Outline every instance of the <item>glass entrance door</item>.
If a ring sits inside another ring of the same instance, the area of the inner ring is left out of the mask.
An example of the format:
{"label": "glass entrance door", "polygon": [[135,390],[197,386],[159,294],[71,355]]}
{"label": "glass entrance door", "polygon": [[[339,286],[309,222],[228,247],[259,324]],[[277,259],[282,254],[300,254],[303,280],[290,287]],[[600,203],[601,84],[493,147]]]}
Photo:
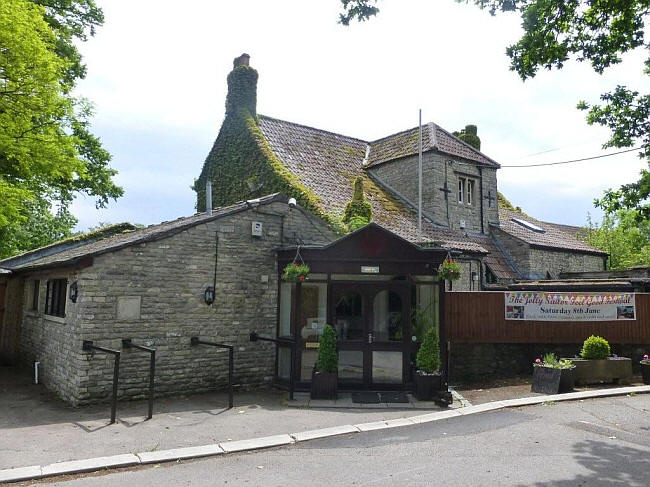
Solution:
{"label": "glass entrance door", "polygon": [[408,341],[404,339],[410,337],[408,288],[406,283],[348,284],[332,284],[332,321],[338,335],[339,343],[339,382],[341,386],[377,389],[393,389],[403,387],[408,372],[407,351]]}

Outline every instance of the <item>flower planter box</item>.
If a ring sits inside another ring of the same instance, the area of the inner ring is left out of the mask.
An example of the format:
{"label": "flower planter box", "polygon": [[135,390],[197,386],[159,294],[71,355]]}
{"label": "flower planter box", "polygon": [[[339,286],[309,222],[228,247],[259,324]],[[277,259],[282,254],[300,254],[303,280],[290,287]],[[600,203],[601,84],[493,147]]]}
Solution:
{"label": "flower planter box", "polygon": [[442,376],[440,373],[436,373],[428,375],[421,374],[416,371],[414,379],[415,385],[415,394],[417,399],[421,401],[429,401],[437,399],[440,395],[442,387]]}
{"label": "flower planter box", "polygon": [[535,366],[533,372],[533,380],[531,388],[531,392],[547,394],[553,394],[569,392],[573,390],[575,381],[575,368],[565,369],[560,369],[549,367],[539,366]]}
{"label": "flower planter box", "polygon": [[650,364],[646,364],[642,363],[640,364],[641,368],[642,378],[644,384],[650,385]]}
{"label": "flower planter box", "polygon": [[630,358],[616,357],[611,357],[604,360],[588,360],[577,358],[572,358],[568,359],[576,366],[575,373],[575,380],[576,384],[586,384],[614,382],[615,383],[629,383],[632,377],[632,364]]}
{"label": "flower planter box", "polygon": [[311,393],[310,395],[311,399],[337,399],[337,393],[338,373],[336,372],[330,373],[317,371],[314,369],[312,373],[311,389]]}

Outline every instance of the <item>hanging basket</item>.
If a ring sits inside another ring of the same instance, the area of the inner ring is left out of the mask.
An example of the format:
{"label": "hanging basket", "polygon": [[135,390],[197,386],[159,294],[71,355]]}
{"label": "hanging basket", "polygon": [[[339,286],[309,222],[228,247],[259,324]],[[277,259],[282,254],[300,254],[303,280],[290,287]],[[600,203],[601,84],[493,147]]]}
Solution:
{"label": "hanging basket", "polygon": [[306,265],[300,254],[300,245],[297,249],[296,255],[291,263],[287,264],[284,269],[282,277],[283,281],[292,282],[302,281],[306,280],[309,274],[310,270],[309,266]]}
{"label": "hanging basket", "polygon": [[453,281],[458,280],[461,276],[461,269],[459,264],[449,255],[442,263],[439,267],[438,272],[438,276],[439,280],[446,280]]}
{"label": "hanging basket", "polygon": [[283,280],[289,282],[304,281],[308,276],[310,269],[307,265],[303,263],[301,264],[297,262],[292,262],[285,267],[282,276]]}

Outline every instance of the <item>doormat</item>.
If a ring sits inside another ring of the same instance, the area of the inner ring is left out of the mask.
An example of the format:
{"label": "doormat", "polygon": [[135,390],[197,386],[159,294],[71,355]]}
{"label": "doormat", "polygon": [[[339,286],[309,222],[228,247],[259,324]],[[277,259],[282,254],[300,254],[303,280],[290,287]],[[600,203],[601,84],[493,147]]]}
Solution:
{"label": "doormat", "polygon": [[351,395],[352,401],[353,403],[366,404],[376,404],[380,403],[379,394],[374,392],[353,392]]}
{"label": "doormat", "polygon": [[394,392],[384,392],[380,393],[381,402],[390,403],[409,403],[409,399],[405,393],[401,391],[396,391]]}

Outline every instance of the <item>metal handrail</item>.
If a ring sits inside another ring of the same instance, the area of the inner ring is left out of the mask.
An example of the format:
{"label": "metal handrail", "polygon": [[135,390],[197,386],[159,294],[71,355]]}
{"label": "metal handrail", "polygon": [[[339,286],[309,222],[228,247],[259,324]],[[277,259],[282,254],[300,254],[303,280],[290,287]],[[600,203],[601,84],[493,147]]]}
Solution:
{"label": "metal handrail", "polygon": [[190,341],[191,346],[203,345],[212,346],[219,348],[227,349],[229,357],[228,378],[229,400],[229,408],[233,408],[234,401],[233,386],[234,364],[233,365],[234,357],[234,346],[221,343],[200,340],[199,337],[193,336]]}
{"label": "metal handrail", "polygon": [[124,349],[134,348],[150,353],[149,387],[148,402],[148,412],[147,419],[151,419],[153,414],[154,388],[155,367],[156,353],[156,349],[140,345],[132,342],[132,339],[122,339],[122,345]]}
{"label": "metal handrail", "polygon": [[113,387],[112,391],[111,414],[111,419],[110,424],[115,423],[116,419],[117,397],[119,372],[120,358],[121,352],[116,350],[94,345],[92,340],[84,340],[82,344],[82,351],[92,351],[94,350],[113,355],[114,359]]}

